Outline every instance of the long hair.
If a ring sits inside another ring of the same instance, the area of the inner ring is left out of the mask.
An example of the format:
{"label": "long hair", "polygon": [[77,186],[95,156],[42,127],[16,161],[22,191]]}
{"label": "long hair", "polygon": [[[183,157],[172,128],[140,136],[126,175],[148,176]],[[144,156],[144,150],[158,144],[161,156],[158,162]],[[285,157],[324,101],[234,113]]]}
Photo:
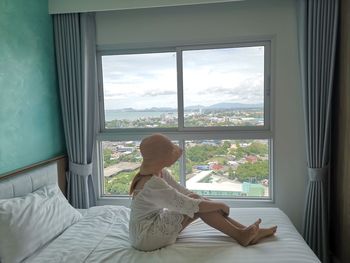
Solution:
{"label": "long hair", "polygon": [[141,180],[141,175],[139,171],[134,177],[131,183],[129,191],[129,195],[132,195],[138,182]]}

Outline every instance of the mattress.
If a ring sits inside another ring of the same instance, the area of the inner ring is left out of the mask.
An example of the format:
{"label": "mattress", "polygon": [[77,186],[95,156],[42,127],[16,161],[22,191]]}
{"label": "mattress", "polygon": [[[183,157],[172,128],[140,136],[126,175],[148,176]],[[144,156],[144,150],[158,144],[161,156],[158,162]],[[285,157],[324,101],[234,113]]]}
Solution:
{"label": "mattress", "polygon": [[216,230],[209,227],[202,220],[197,220],[187,227],[180,235],[176,243],[170,246],[151,252],[142,252],[130,247],[128,236],[128,223],[130,210],[122,206],[98,206],[86,210],[82,219],[73,225],[29,258],[24,262],[93,262],[160,263],[164,262],[175,263],[197,262],[204,263],[208,262],[219,263],[235,262],[240,263],[263,262],[280,263],[287,262],[294,263],[298,262],[303,263],[320,262],[297,231],[287,216],[280,210],[276,208],[231,208],[230,216],[244,224],[250,224],[260,217],[263,221],[261,226],[279,225],[275,236],[267,238],[255,245],[247,247],[243,247],[229,237]]}

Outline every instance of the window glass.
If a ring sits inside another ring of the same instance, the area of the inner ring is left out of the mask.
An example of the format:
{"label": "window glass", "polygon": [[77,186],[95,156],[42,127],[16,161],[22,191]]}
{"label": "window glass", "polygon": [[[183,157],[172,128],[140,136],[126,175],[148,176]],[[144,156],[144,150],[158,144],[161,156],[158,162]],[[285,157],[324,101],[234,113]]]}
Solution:
{"label": "window glass", "polygon": [[126,141],[122,142],[118,141],[116,142],[106,141],[102,142],[103,160],[104,192],[105,194],[126,195],[128,194],[131,181],[134,176],[137,172],[141,164],[142,158],[139,149],[139,141]]}
{"label": "window glass", "polygon": [[205,195],[217,197],[260,197],[264,198],[269,196],[269,145],[268,140],[203,140],[199,141],[186,141],[186,187],[191,190],[201,195]]}
{"label": "window glass", "polygon": [[174,52],[157,53],[102,56],[102,63],[105,116],[105,128],[148,128],[177,127],[177,93],[176,56]]}
{"label": "window glass", "polygon": [[256,47],[247,47],[183,51],[183,82],[184,104],[184,121],[185,127],[231,126],[264,126],[264,46],[258,46]]}

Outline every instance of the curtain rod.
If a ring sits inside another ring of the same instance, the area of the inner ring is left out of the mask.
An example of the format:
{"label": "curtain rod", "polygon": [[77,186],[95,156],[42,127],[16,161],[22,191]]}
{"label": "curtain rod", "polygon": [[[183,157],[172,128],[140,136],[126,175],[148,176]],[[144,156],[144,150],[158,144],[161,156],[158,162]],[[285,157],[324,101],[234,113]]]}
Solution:
{"label": "curtain rod", "polygon": [[92,12],[104,11],[125,10],[136,9],[149,8],[164,7],[179,6],[192,5],[207,4],[220,3],[231,2],[246,1],[244,0],[147,0],[149,1],[141,0],[98,0],[100,1],[92,0],[48,0],[48,10],[49,14],[77,13]]}

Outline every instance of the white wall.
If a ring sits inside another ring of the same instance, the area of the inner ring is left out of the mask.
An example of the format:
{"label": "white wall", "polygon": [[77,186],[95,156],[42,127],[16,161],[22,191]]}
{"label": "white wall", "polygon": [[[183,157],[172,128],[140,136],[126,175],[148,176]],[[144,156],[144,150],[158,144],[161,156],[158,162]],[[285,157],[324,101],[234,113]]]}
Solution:
{"label": "white wall", "polygon": [[102,12],[97,13],[96,17],[97,27],[97,41],[99,48],[143,46],[158,46],[170,44],[203,43],[207,41],[220,41],[249,39],[269,36],[273,38],[272,53],[272,62],[273,104],[274,162],[274,177],[275,203],[272,205],[278,207],[286,213],[300,231],[304,205],[306,182],[306,160],[304,130],[302,110],[302,96],[299,81],[296,22],[296,12],[294,0],[249,0],[242,2],[238,2],[189,6]]}

